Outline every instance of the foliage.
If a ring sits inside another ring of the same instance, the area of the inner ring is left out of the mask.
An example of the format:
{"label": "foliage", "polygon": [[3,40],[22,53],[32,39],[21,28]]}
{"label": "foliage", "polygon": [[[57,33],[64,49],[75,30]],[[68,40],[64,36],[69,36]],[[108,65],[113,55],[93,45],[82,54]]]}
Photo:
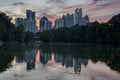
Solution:
{"label": "foliage", "polygon": [[78,43],[90,43],[105,44],[120,44],[120,35],[119,37],[120,33],[120,14],[114,16],[108,21],[110,22],[105,23],[101,23],[100,25],[100,23],[96,21],[85,26],[82,26],[76,25],[69,28],[65,27],[60,28],[47,31],[41,32],[40,35],[40,40],[44,42],[50,42],[48,41],[57,42],[63,42]]}
{"label": "foliage", "polygon": [[2,26],[0,26],[3,30],[3,26],[4,28],[4,33],[2,30],[3,33],[1,34],[5,34],[1,36],[3,42],[4,41],[9,41],[13,40],[13,32],[15,28],[13,24],[12,22],[11,24],[11,18],[4,13],[2,12],[0,12],[0,24],[2,24]]}
{"label": "foliage", "polygon": [[45,32],[40,33],[40,40],[44,41],[45,42],[51,42],[53,38],[53,33],[50,31],[43,31]]}
{"label": "foliage", "polygon": [[15,38],[13,38],[17,41],[22,41],[23,42],[25,38],[25,33],[24,26],[22,24],[18,26],[15,31]]}
{"label": "foliage", "polygon": [[0,39],[2,42],[3,38],[3,37],[5,33],[5,26],[2,24],[0,24]]}
{"label": "foliage", "polygon": [[15,25],[12,23],[11,22],[12,19],[4,13],[2,12],[0,12],[0,41],[6,42],[17,41],[23,42],[24,41],[29,41],[33,40],[33,38],[34,34],[30,32],[25,32],[24,28],[25,27],[21,24],[15,28]]}
{"label": "foliage", "polygon": [[34,38],[34,34],[33,33],[28,31],[27,33],[26,31],[25,41],[28,42],[33,40]]}

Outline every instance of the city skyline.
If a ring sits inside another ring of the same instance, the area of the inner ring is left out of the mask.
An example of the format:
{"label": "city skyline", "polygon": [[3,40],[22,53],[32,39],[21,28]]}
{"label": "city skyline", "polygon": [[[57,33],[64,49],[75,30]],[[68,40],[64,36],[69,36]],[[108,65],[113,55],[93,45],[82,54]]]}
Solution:
{"label": "city skyline", "polygon": [[[117,15],[120,11],[120,0],[113,0],[115,1],[111,0],[71,0],[67,1],[63,0],[47,0],[43,1],[41,0],[37,1],[29,0],[11,0],[13,1],[9,0],[0,0],[0,11],[7,13],[7,14],[13,18],[13,22],[16,17],[20,17],[24,18],[25,17],[25,13],[26,9],[30,9],[36,12],[36,16],[37,22],[38,23],[42,16],[47,16],[50,21],[54,24],[55,19],[60,18],[63,14],[67,14],[69,11],[69,13],[73,13],[76,8],[82,8],[84,13],[87,13],[90,18],[90,22],[96,21],[96,20],[100,22],[104,22],[110,19],[113,15]],[[87,14],[82,14],[85,15]]]}

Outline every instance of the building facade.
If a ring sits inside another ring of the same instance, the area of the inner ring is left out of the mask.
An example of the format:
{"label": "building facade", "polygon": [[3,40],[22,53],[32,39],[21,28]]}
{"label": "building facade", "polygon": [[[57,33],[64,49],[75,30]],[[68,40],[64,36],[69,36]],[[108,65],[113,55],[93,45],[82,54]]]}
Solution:
{"label": "building facade", "polygon": [[78,8],[75,10],[75,14],[69,14],[69,13],[65,15],[62,16],[62,19],[56,19],[55,22],[55,28],[62,27],[69,27],[73,26],[77,24],[81,25],[79,26],[85,25],[89,23],[89,19],[88,15],[85,15],[85,17],[83,17],[82,8]]}
{"label": "building facade", "polygon": [[17,27],[21,24],[23,24],[24,20],[23,18],[16,18],[15,21],[15,26]]}
{"label": "building facade", "polygon": [[22,19],[24,18],[17,18],[15,19],[15,23],[16,27],[21,24],[25,25],[24,26],[25,31],[28,32],[29,31],[30,32],[37,33],[38,31],[37,27],[36,26],[35,14],[36,13],[31,11],[31,10],[26,10],[26,18]]}
{"label": "building facade", "polygon": [[64,26],[66,27],[70,27],[74,25],[74,14],[69,14],[69,13],[65,16],[64,21],[65,25]]}
{"label": "building facade", "polygon": [[74,22],[75,24],[73,25],[79,24],[80,26],[85,25],[89,23],[89,18],[87,14],[84,18],[82,14],[84,14],[82,12],[82,8],[77,8],[75,11],[75,15]]}
{"label": "building facade", "polygon": [[56,19],[55,22],[55,27],[56,29],[62,27],[64,27],[64,20],[62,19]]}
{"label": "building facade", "polygon": [[49,30],[52,29],[52,22],[48,20],[48,18],[44,16],[43,16],[40,21],[40,30],[41,32],[45,30]]}
{"label": "building facade", "polygon": [[35,12],[33,12],[30,10],[26,10],[26,18],[29,20],[35,20]]}

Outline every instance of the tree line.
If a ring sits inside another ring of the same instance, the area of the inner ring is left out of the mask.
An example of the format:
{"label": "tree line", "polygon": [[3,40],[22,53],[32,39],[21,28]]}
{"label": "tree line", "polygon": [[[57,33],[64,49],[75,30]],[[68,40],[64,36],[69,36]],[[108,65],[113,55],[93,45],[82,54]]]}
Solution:
{"label": "tree line", "polygon": [[13,19],[5,14],[6,13],[0,12],[0,41],[3,42],[7,42],[16,41],[23,42],[28,41],[26,42],[34,40],[33,39],[34,34],[31,32],[26,32],[23,25],[21,23],[19,26],[15,27],[15,25],[10,21]]}
{"label": "tree line", "polygon": [[47,30],[47,31],[40,32],[40,40],[44,42],[61,42],[76,43],[90,43],[105,44],[120,44],[120,14],[113,16],[108,22],[104,23],[100,23],[96,21],[88,24],[85,26],[75,25],[69,28],[65,27],[60,28],[51,30]]}

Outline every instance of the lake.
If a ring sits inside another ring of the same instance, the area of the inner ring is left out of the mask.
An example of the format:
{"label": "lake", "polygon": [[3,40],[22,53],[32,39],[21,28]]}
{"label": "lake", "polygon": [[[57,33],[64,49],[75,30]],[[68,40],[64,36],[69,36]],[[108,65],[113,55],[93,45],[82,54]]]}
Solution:
{"label": "lake", "polygon": [[69,44],[71,45],[61,44],[46,44],[42,45],[36,44],[11,44],[5,44],[7,45],[0,46],[0,80],[120,80],[120,46],[104,45],[97,45],[87,44],[75,45]]}

